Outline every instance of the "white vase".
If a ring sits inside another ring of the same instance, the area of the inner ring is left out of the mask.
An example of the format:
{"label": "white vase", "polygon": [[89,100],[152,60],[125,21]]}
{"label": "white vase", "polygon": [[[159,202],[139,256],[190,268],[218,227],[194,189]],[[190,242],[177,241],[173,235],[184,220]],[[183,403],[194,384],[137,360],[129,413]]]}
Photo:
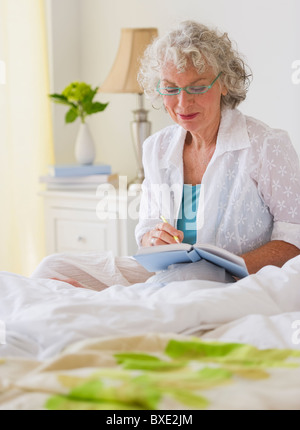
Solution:
{"label": "white vase", "polygon": [[75,156],[78,163],[83,165],[92,164],[94,163],[96,153],[95,149],[95,145],[87,124],[85,123],[81,123],[77,137],[75,147]]}

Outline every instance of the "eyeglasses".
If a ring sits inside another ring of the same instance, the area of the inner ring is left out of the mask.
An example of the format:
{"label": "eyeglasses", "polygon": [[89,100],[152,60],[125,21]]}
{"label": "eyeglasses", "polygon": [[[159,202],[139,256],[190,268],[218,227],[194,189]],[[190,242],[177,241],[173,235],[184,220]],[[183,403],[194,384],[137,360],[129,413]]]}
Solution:
{"label": "eyeglasses", "polygon": [[209,86],[196,86],[192,85],[184,87],[173,87],[169,86],[163,87],[161,81],[158,82],[156,90],[160,95],[168,96],[177,95],[183,90],[188,94],[197,95],[206,93],[214,84],[220,76],[222,72],[221,71],[218,75]]}

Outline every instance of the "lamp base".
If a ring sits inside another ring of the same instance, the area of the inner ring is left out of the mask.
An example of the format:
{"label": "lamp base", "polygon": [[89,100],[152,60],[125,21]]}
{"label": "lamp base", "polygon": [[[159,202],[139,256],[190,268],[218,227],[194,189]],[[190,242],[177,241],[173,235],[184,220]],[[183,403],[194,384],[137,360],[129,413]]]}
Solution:
{"label": "lamp base", "polygon": [[137,176],[128,184],[128,190],[133,191],[135,191],[140,192],[142,188],[142,184],[144,179],[144,175],[143,170],[142,172],[138,172]]}
{"label": "lamp base", "polygon": [[142,190],[142,184],[137,183],[133,183],[133,182],[129,184],[128,189],[129,192],[134,193],[136,194],[141,192]]}
{"label": "lamp base", "polygon": [[138,102],[139,108],[133,112],[134,116],[134,121],[131,122],[131,130],[134,148],[135,153],[138,166],[137,177],[129,184],[128,189],[133,190],[141,190],[141,186],[144,179],[144,172],[142,160],[142,147],[144,142],[149,136],[151,132],[151,123],[147,119],[148,111],[144,109],[143,104],[143,95],[138,93]]}

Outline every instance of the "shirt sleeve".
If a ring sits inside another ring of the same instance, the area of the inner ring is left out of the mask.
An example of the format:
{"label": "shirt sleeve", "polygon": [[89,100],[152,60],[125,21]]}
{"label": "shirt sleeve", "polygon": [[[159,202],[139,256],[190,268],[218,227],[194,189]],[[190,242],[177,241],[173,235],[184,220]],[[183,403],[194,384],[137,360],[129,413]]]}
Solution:
{"label": "shirt sleeve", "polygon": [[139,221],[135,229],[135,236],[138,247],[141,247],[141,241],[144,235],[149,231],[155,228],[155,227],[160,221],[158,203],[156,199],[156,194],[152,192],[154,188],[149,178],[156,177],[154,172],[156,164],[153,160],[155,152],[154,148],[155,147],[155,137],[151,136],[144,142],[143,149],[143,163],[145,175],[145,178],[142,185],[142,189],[139,213]]}
{"label": "shirt sleeve", "polygon": [[141,247],[141,241],[144,235],[149,231],[155,228],[155,227],[160,221],[158,215],[158,211],[156,210],[156,215],[153,210],[153,209],[157,209],[157,206],[153,200],[153,196],[151,197],[151,185],[147,178],[143,181],[139,215],[139,221],[136,227],[135,232],[135,236],[138,247]]}
{"label": "shirt sleeve", "polygon": [[263,145],[261,151],[258,172],[258,190],[269,209],[273,217],[273,228],[271,240],[281,240],[293,244],[300,249],[300,178],[299,159],[287,133],[280,130],[273,130],[264,137]]}

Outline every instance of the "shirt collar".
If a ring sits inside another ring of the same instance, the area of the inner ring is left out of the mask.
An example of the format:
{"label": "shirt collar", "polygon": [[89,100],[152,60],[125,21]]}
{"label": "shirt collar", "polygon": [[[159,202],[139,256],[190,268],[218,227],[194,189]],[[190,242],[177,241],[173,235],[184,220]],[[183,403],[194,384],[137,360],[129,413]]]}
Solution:
{"label": "shirt collar", "polygon": [[182,164],[183,149],[187,131],[180,126],[176,125],[175,134],[171,136],[169,144],[163,158],[160,163],[160,168],[169,168],[171,164],[178,166]]}
{"label": "shirt collar", "polygon": [[217,138],[216,153],[218,156],[226,152],[238,150],[250,147],[251,146],[249,137],[247,129],[246,119],[244,115],[237,109],[232,109],[226,108],[222,110],[221,116],[221,120]]}
{"label": "shirt collar", "polygon": [[[237,109],[224,108],[221,113],[221,120],[217,138],[216,155],[220,155],[226,152],[243,149],[249,147],[250,147],[250,141],[247,130],[247,126],[245,116]],[[169,168],[171,164],[178,166],[182,163],[182,159],[183,149],[187,131],[180,126],[176,126],[175,136],[174,134],[171,139],[163,159],[160,162],[160,168]]]}

